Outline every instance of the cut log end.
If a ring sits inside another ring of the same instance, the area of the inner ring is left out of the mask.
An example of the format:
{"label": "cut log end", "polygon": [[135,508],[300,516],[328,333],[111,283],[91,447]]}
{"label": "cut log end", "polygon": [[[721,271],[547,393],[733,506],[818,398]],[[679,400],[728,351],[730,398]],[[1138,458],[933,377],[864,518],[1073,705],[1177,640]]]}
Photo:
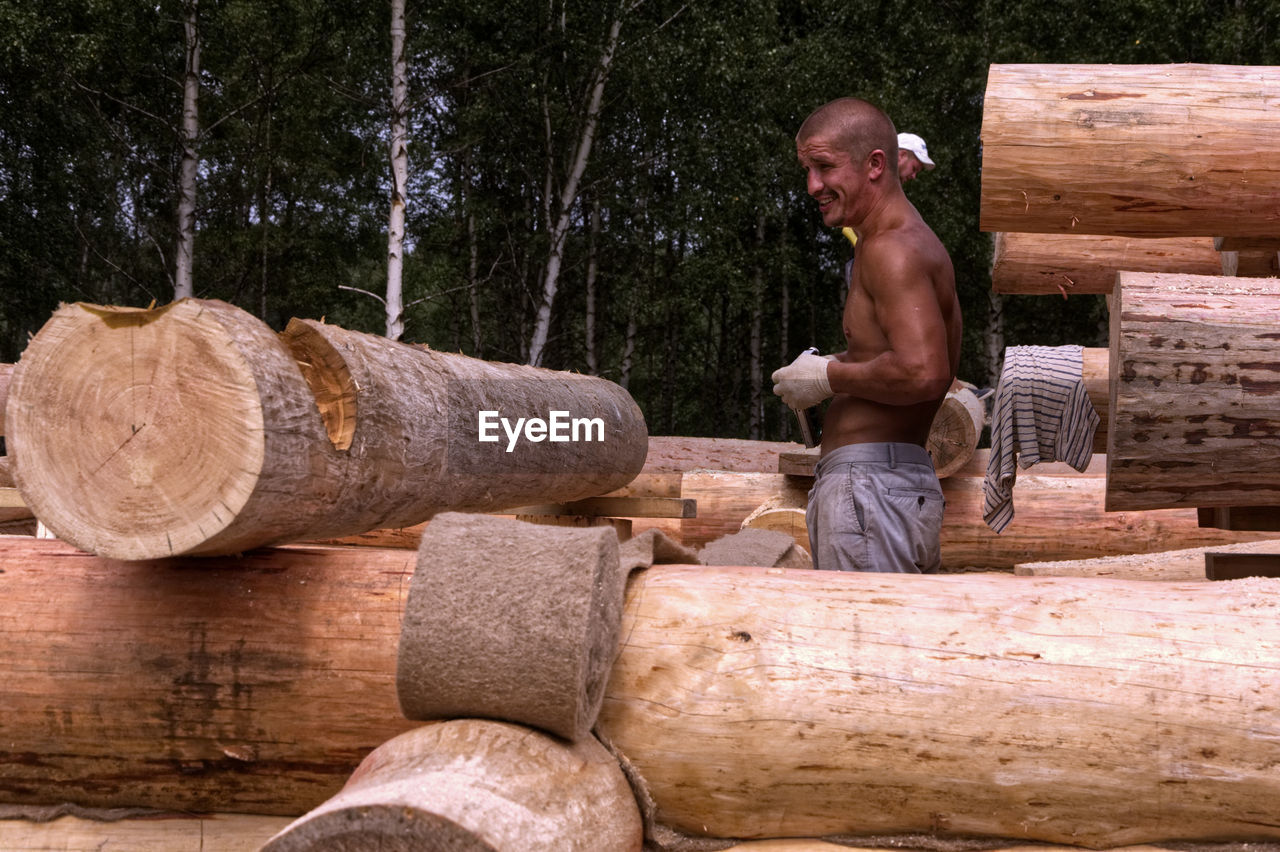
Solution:
{"label": "cut log end", "polygon": [[572,744],[517,725],[460,718],[415,729],[386,742],[367,756],[338,794],[282,831],[264,847],[264,852],[292,852],[366,849],[447,852],[493,852],[510,849],[544,852],[640,851],[644,833],[636,799],[616,759],[593,736]]}
{"label": "cut log end", "polygon": [[[7,414],[16,483],[38,518],[59,536],[86,550],[126,559],[182,552],[229,524],[252,493],[264,455],[263,413],[253,376],[238,346],[233,330],[207,317],[208,303],[185,301],[150,310],[63,305],[30,344],[14,374]],[[82,510],[87,504],[97,507],[90,516]]]}
{"label": "cut log end", "polygon": [[358,389],[345,360],[328,339],[319,333],[310,323],[294,318],[280,335],[282,342],[290,349],[315,399],[328,436],[336,450],[348,450],[351,446],[357,426]]}

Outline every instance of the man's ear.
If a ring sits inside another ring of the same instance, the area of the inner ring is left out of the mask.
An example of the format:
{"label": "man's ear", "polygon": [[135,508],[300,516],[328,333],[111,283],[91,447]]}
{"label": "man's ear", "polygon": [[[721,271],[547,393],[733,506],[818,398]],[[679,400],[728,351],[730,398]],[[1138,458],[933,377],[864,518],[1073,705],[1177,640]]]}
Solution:
{"label": "man's ear", "polygon": [[873,149],[867,156],[866,161],[868,168],[868,177],[873,180],[878,178],[885,173],[887,166],[887,157],[885,153],[882,149]]}

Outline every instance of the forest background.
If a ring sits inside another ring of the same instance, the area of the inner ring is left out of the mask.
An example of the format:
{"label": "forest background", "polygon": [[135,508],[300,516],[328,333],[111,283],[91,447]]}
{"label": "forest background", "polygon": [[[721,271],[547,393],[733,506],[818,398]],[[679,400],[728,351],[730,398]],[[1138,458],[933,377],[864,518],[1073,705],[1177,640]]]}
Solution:
{"label": "forest background", "polygon": [[[1106,345],[1103,297],[999,297],[990,293],[991,235],[978,231],[982,102],[991,63],[1280,64],[1280,4],[1266,0],[1125,0],[1104,4],[1057,0],[940,0],[409,0],[403,26],[406,101],[392,99],[393,0],[0,0],[0,361],[13,361],[61,301],[142,306],[174,299],[183,232],[192,237],[190,291],[239,305],[279,329],[294,315],[491,359],[604,375],[631,390],[653,433],[794,440],[793,419],[770,391],[769,374],[810,344],[830,352],[840,347],[841,269],[851,250],[839,233],[823,227],[795,159],[794,133],[808,112],[836,96],[859,95],[883,107],[900,129],[924,136],[937,167],[906,186],[907,194],[952,254],[966,324],[960,378],[992,385],[1006,345]],[[388,237],[395,148],[407,152],[401,310],[388,311]],[[180,218],[184,163],[194,177],[193,220]],[[198,83],[198,114],[184,123],[184,76]],[[398,120],[405,123],[407,146],[391,146]]]}

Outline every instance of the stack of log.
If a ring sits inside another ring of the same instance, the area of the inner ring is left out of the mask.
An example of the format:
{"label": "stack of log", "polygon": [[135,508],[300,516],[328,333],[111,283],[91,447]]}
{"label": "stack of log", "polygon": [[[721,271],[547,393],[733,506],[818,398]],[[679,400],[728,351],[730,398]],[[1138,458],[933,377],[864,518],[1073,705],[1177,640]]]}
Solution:
{"label": "stack of log", "polygon": [[[1021,263],[1036,292],[1112,292],[1111,345],[1085,354],[1085,382],[1105,421],[1106,453],[1083,472],[1047,464],[1020,475],[1016,520],[1000,537],[980,522],[985,453],[975,452],[945,476],[944,576],[893,576],[683,563],[632,569],[617,538],[665,533],[692,549],[771,516],[795,535],[809,477],[778,467],[799,446],[647,437],[628,396],[590,377],[556,378],[388,343],[301,321],[279,337],[222,304],[189,302],[148,311],[63,307],[15,370],[4,423],[23,500],[66,541],[0,538],[0,681],[0,817],[114,816],[146,810],[223,815],[175,822],[154,848],[180,849],[179,833],[225,830],[277,852],[316,848],[655,849],[814,850],[848,843],[891,847],[1039,843],[1105,848],[1137,843],[1280,842],[1280,728],[1268,673],[1280,668],[1280,579],[1209,582],[1193,569],[1208,549],[1243,559],[1274,552],[1269,533],[1200,527],[1204,510],[1220,519],[1280,500],[1275,283],[1239,276],[1271,269],[1280,177],[1260,155],[1276,137],[1274,69],[993,67],[984,132],[983,219],[1011,263],[1019,234],[1039,232],[1087,242],[1087,255]],[[604,420],[621,441],[553,461],[478,454],[466,421],[421,415],[510,404],[525,416],[561,407]],[[450,508],[572,521],[508,538],[487,515],[435,515]],[[35,829],[0,820],[0,845],[29,848]],[[1063,168],[1087,141],[1092,174],[1082,183]],[[73,824],[95,841],[138,836],[139,823],[94,832]],[[474,538],[504,541],[494,554],[476,552]],[[1219,268],[1207,266],[1209,227]],[[579,530],[603,517],[627,523]]]}
{"label": "stack of log", "polygon": [[[1280,735],[1268,673],[1280,664],[1280,580],[1180,583],[980,574],[914,577],[678,564],[653,566],[630,576],[618,621],[618,638],[594,731],[626,765],[648,818],[650,842],[683,849],[693,840],[837,836],[900,845],[912,835],[1106,847],[1180,840],[1274,840]],[[304,816],[294,850],[319,837],[335,840],[336,813],[368,832],[462,832],[454,803],[506,796],[509,812],[487,823],[499,829],[522,812],[574,812],[560,827],[633,819],[636,802],[620,794],[611,762],[509,721],[409,722],[398,713],[397,657],[415,581],[440,570],[452,551],[438,543],[415,556],[405,550],[290,546],[233,557],[122,562],[84,554],[59,541],[6,540],[6,572],[0,576],[0,675],[7,684],[0,794],[9,803]],[[596,843],[558,848],[634,848]]]}
{"label": "stack of log", "polygon": [[[1274,309],[1280,261],[1280,171],[1273,164],[1280,118],[1270,106],[1280,92],[1278,68],[1190,65],[1167,66],[997,65],[990,69],[983,121],[982,228],[996,233],[993,288],[1000,293],[1107,293],[1110,321],[1105,414],[1106,508],[1112,512],[1198,508],[1199,522],[1241,530],[1280,530],[1280,417],[1280,344],[1280,322]],[[1084,370],[1091,397],[1098,404],[1096,364]]]}

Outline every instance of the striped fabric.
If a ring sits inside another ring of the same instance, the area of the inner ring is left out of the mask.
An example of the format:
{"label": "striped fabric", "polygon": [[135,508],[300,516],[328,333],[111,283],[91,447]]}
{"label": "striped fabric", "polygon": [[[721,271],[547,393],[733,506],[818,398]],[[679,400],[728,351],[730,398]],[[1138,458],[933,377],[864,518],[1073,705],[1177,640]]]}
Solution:
{"label": "striped fabric", "polygon": [[1083,472],[1091,460],[1094,435],[1100,420],[1084,387],[1082,346],[1019,346],[1007,348],[995,399],[991,423],[991,451],[984,484],[984,520],[997,534],[1005,529],[1014,516],[1012,493],[1018,467],[1025,469],[1039,462],[1062,461]]}

